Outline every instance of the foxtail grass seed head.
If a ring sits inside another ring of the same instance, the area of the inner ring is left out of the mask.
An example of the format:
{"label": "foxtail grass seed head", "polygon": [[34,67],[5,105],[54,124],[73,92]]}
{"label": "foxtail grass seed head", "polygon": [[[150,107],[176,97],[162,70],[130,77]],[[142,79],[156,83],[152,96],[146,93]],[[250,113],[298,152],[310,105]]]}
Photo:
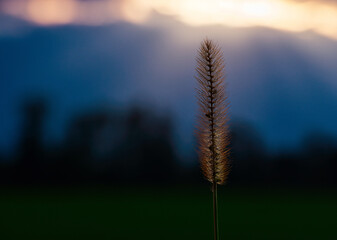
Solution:
{"label": "foxtail grass seed head", "polygon": [[221,184],[225,184],[229,171],[229,151],[228,146],[229,142],[228,131],[228,112],[229,106],[225,88],[224,61],[223,54],[219,46],[209,39],[206,39],[201,43],[196,60],[197,64],[196,71],[196,79],[198,83],[197,92],[197,96],[199,108],[197,129],[198,153],[202,172],[205,178],[212,183]]}

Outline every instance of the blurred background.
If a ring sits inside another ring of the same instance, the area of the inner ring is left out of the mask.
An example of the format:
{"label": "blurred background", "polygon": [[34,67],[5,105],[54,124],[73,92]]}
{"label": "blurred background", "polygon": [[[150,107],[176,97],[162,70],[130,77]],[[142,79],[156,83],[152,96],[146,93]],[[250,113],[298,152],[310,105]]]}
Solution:
{"label": "blurred background", "polygon": [[210,187],[200,174],[194,132],[197,109],[195,94],[195,59],[200,43],[206,36],[216,41],[223,49],[226,65],[227,88],[231,105],[231,120],[230,124],[232,168],[227,185],[219,189],[220,220],[220,239],[337,239],[337,60],[337,1],[329,0],[78,0],[0,0],[0,239],[212,239],[212,203]]}

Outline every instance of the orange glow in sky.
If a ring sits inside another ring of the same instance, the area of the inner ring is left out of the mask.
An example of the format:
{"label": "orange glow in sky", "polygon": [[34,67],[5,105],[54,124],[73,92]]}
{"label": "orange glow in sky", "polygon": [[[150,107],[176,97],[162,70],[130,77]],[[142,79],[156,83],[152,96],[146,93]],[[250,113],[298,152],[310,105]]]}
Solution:
{"label": "orange glow in sky", "polygon": [[67,1],[59,0],[31,0],[27,6],[27,15],[30,20],[39,24],[62,24],[71,23],[74,19],[75,16],[76,2],[72,0],[65,0]]}
{"label": "orange glow in sky", "polygon": [[102,24],[121,20],[142,24],[153,11],[172,16],[186,24],[197,26],[217,24],[234,27],[241,27],[260,26],[289,31],[301,31],[312,30],[318,33],[332,38],[337,39],[337,5],[328,1],[308,0],[304,1],[288,0],[103,0],[89,1],[67,0],[4,0],[1,4],[1,10],[7,13],[30,21],[42,25],[65,24],[75,23],[78,24]]}

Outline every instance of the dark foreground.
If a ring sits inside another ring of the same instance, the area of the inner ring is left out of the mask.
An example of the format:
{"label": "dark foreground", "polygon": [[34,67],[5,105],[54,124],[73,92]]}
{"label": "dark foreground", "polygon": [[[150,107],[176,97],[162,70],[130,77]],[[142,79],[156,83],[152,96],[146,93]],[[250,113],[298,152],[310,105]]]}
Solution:
{"label": "dark foreground", "polygon": [[[185,188],[132,188],[106,189],[108,188],[72,189],[35,190],[27,189],[2,189],[0,200],[0,240],[21,239],[49,240],[92,239],[102,240],[109,239],[127,239],[166,240],[179,239],[201,240],[212,239],[212,218],[211,193],[207,189]],[[327,190],[272,190],[232,189],[224,187],[220,189],[219,201],[220,207],[220,239],[227,240],[251,239],[266,240],[274,239],[301,240],[319,239],[324,240],[337,239],[337,191]]]}

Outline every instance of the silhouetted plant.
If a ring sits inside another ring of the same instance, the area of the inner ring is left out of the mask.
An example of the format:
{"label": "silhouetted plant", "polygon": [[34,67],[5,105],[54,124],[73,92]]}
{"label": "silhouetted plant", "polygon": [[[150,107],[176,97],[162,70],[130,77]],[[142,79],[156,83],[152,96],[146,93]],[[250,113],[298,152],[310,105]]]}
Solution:
{"label": "silhouetted plant", "polygon": [[200,111],[198,117],[197,135],[199,147],[199,157],[202,171],[205,178],[212,183],[213,201],[214,231],[214,239],[217,240],[219,238],[218,229],[217,204],[217,184],[225,184],[229,170],[228,158],[229,154],[228,145],[229,141],[228,136],[228,102],[225,90],[224,79],[224,64],[223,55],[219,47],[213,41],[206,39],[202,43],[198,53],[196,70],[197,74],[196,78],[198,82],[197,94]]}

